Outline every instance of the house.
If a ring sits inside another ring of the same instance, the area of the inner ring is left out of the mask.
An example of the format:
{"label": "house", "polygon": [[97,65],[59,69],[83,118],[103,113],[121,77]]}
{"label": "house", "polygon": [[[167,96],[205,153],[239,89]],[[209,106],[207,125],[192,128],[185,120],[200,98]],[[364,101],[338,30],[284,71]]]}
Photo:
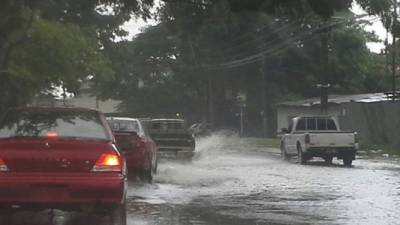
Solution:
{"label": "house", "polygon": [[119,108],[118,108],[121,103],[121,101],[111,99],[105,100],[100,100],[96,97],[89,94],[84,93],[74,97],[69,97],[65,99],[61,98],[56,98],[52,96],[43,96],[35,98],[31,105],[36,106],[67,107],[78,107],[96,109],[106,114],[115,114],[119,113]]}
{"label": "house", "polygon": [[390,144],[394,146],[400,146],[400,139],[397,134],[400,133],[400,101],[392,101],[390,97],[387,93],[371,93],[367,94],[345,95],[331,95],[329,98],[329,106],[327,112],[323,113],[321,111],[319,98],[312,98],[298,101],[284,102],[277,105],[277,128],[278,134],[284,128],[289,127],[289,121],[294,117],[301,115],[305,116],[312,115],[319,115],[324,114],[336,117],[341,125],[342,130],[353,131],[358,132],[361,139],[364,143],[385,144]]}

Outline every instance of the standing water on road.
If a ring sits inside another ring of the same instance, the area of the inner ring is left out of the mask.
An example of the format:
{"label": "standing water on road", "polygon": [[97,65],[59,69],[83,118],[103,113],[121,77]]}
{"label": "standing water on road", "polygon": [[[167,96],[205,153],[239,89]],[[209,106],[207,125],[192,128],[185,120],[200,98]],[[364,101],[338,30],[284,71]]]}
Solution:
{"label": "standing water on road", "polygon": [[356,160],[353,168],[344,168],[339,161],[332,166],[328,167],[316,162],[311,162],[306,166],[297,165],[295,161],[288,163],[280,160],[278,152],[272,149],[258,149],[245,144],[235,135],[216,134],[209,137],[198,140],[196,159],[191,163],[165,162],[160,164],[155,184],[147,186],[134,185],[129,192],[129,224],[163,225],[176,224],[186,225],[193,224],[208,224],[212,225],[233,224],[376,224],[400,224],[400,219],[397,213],[400,209],[400,179],[398,175],[400,170],[400,165],[389,161]]}

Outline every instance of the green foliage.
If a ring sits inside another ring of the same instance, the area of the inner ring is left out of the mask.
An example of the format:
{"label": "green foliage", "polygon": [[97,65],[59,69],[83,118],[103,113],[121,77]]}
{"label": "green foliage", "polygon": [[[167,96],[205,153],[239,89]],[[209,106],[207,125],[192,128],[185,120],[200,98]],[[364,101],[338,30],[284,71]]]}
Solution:
{"label": "green foliage", "polygon": [[94,34],[89,29],[85,30],[76,25],[70,24],[64,24],[57,22],[52,22],[40,19],[36,19],[33,24],[29,39],[14,49],[9,66],[9,73],[13,76],[21,76],[28,80],[32,80],[31,85],[35,84],[42,89],[63,86],[67,91],[74,92],[78,91],[82,83],[86,80],[88,76],[99,77],[112,76],[113,72],[110,68],[109,61],[104,57],[99,45],[95,36],[86,34]]}
{"label": "green foliage", "polygon": [[31,99],[34,94],[45,91],[52,92],[54,88],[61,87],[70,92],[77,92],[83,83],[88,80],[89,75],[98,79],[114,75],[110,67],[110,63],[100,50],[95,37],[91,37],[84,33],[90,33],[72,24],[62,24],[58,22],[52,22],[40,19],[35,19],[32,26],[28,39],[13,49],[6,71],[4,70],[0,79],[3,86],[2,91],[6,93],[17,93],[19,94],[10,100],[20,99],[17,103],[22,103]]}
{"label": "green foliage", "polygon": [[113,44],[114,37],[126,34],[121,28],[122,24],[134,15],[146,18],[150,16],[150,8],[153,4],[153,0],[138,1],[134,0],[89,0],[85,1],[69,0],[64,1],[42,0],[4,0],[0,9],[0,74],[0,103],[2,107],[0,111],[9,106],[26,104],[35,95],[45,92],[51,92],[56,87],[72,92],[77,92],[82,84],[89,79],[96,89],[103,88],[105,83],[114,81],[114,72],[111,68],[111,64],[105,53]]}
{"label": "green foliage", "polygon": [[[254,124],[259,133],[263,98],[261,89],[266,87],[266,107],[268,117],[272,118],[274,105],[281,101],[300,96],[311,97],[318,96],[320,92],[316,86],[322,78],[321,59],[321,34],[327,27],[331,29],[329,77],[335,93],[354,93],[384,90],[386,85],[382,76],[385,72],[384,62],[381,57],[373,54],[365,47],[368,35],[358,24],[351,25],[347,19],[353,16],[348,9],[340,13],[341,19],[324,20],[340,10],[349,8],[351,1],[297,1],[226,1],[213,2],[203,1],[203,4],[166,3],[159,13],[160,24],[148,28],[131,42],[120,43],[117,57],[113,56],[114,69],[118,72],[115,92],[122,101],[125,110],[136,115],[173,115],[177,111],[186,115],[192,115],[191,120],[201,120],[206,114],[211,100],[216,119],[217,125],[226,126],[237,124],[237,109],[236,96],[242,92],[247,93],[247,124]],[[262,84],[261,68],[266,72],[266,84]],[[300,16],[287,15],[293,10]],[[322,6],[327,7],[329,11],[323,11]],[[145,84],[138,89],[139,83]]]}

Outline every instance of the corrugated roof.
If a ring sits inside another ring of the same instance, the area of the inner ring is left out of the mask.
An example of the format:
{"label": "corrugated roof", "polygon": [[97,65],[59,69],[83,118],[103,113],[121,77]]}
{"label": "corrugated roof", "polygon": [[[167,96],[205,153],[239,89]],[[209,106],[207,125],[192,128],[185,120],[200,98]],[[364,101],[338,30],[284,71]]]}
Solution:
{"label": "corrugated roof", "polygon": [[[392,100],[389,98],[387,93],[368,93],[366,94],[342,95],[330,95],[329,98],[329,104],[339,104],[349,102],[360,102],[365,103],[380,102]],[[311,98],[297,101],[293,101],[285,102],[278,104],[281,106],[303,106],[308,107],[318,105],[320,105],[320,99],[319,97],[317,98]]]}

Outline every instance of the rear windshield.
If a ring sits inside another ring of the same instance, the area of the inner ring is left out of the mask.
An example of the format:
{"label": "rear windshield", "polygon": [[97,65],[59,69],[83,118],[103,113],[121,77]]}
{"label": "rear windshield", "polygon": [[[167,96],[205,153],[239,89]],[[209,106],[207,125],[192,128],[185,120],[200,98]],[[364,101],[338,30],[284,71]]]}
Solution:
{"label": "rear windshield", "polygon": [[137,121],[121,120],[107,120],[110,126],[113,131],[124,131],[135,132],[139,133],[140,132],[140,128],[138,123]]}
{"label": "rear windshield", "polygon": [[180,130],[185,129],[185,123],[182,121],[155,121],[151,122],[151,129],[154,130]]}
{"label": "rear windshield", "polygon": [[320,130],[335,131],[338,129],[337,128],[333,119],[327,118],[302,118],[298,121],[297,125],[296,130],[309,130],[311,131],[316,130]]}
{"label": "rear windshield", "polygon": [[95,139],[109,140],[110,139],[98,113],[93,111],[60,111],[56,110],[50,111],[42,111],[28,110],[24,111],[16,110],[12,110],[5,115],[0,122],[0,138],[31,137],[43,137],[72,138]]}

